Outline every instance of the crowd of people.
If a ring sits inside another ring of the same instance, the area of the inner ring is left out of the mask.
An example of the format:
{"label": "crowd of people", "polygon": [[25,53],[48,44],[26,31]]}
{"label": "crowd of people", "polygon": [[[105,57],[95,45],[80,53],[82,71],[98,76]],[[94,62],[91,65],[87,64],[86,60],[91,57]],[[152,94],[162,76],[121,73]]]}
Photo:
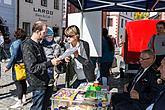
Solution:
{"label": "crowd of people", "polygon": [[[25,31],[23,29],[19,28],[15,31],[14,35],[16,39],[10,46],[10,51],[11,57],[4,70],[6,72],[12,69],[12,77],[15,83],[18,98],[16,103],[9,108],[17,108],[23,106],[26,101],[27,83],[28,83],[32,91],[32,104],[30,110],[49,110],[51,105],[51,101],[50,99],[54,91],[58,90],[57,85],[57,80],[60,74],[64,72],[63,70],[61,73],[61,68],[65,69],[66,75],[65,81],[68,88],[77,88],[81,83],[86,82],[91,82],[95,81],[95,77],[97,77],[94,72],[95,70],[95,65],[92,61],[90,57],[90,52],[89,43],[81,39],[80,38],[80,30],[76,25],[72,25],[68,27],[64,30],[64,34],[67,41],[65,45],[64,51],[70,48],[76,48],[75,52],[69,56],[64,58],[58,57],[63,54],[63,52],[60,44],[54,40],[54,33],[51,27],[48,27],[46,23],[42,21],[36,21],[32,27],[32,36],[27,38]],[[127,84],[124,87],[123,93],[117,93],[112,95],[112,102],[113,110],[162,110],[165,102],[164,92],[165,72],[165,54],[163,50],[165,49],[165,21],[159,21],[156,26],[157,34],[152,36],[148,45],[148,49],[143,50],[140,55],[139,60],[141,66],[135,77]],[[108,30],[104,28],[102,30],[102,57],[97,59],[99,65],[100,71],[100,78],[98,79],[102,85],[107,86],[109,85],[110,75],[109,71],[111,67],[114,60],[115,50],[115,44],[113,39],[108,36]],[[22,64],[22,62],[25,66],[26,73],[28,78],[20,80],[17,80],[16,75],[15,65],[18,64]],[[0,45],[4,44],[3,37],[0,30]],[[2,49],[0,46],[0,52]]]}

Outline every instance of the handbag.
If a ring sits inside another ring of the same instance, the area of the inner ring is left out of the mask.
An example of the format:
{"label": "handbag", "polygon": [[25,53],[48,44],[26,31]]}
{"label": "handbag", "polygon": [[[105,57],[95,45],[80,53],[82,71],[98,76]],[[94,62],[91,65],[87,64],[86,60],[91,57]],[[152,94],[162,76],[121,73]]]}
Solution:
{"label": "handbag", "polygon": [[21,80],[26,79],[26,74],[25,67],[24,63],[19,63],[21,64],[15,64],[14,67],[16,75],[16,80]]}

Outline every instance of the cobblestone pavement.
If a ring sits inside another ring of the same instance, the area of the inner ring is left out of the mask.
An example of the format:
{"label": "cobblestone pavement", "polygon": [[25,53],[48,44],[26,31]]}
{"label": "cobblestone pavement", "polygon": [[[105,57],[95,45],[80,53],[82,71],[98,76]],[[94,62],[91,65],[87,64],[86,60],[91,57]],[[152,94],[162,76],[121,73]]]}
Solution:
{"label": "cobblestone pavement", "polygon": [[[31,96],[32,96],[29,86],[28,87],[27,99],[27,103],[25,103],[23,108],[14,109],[10,109],[9,107],[14,104],[16,103],[16,88],[11,76],[12,76],[11,73],[11,69],[9,72],[5,73],[4,74],[4,69],[3,69],[6,64],[7,63],[1,63],[1,70],[0,85],[0,110],[21,110],[19,109],[24,110],[30,110],[31,102]],[[64,79],[64,75],[61,75],[59,79],[58,84],[63,84]]]}

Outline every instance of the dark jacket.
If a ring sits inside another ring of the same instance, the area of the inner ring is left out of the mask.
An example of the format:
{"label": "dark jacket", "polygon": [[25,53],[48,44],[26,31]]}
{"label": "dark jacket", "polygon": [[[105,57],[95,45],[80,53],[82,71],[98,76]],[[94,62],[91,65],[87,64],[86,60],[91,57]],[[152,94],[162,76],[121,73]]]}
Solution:
{"label": "dark jacket", "polygon": [[23,57],[23,61],[24,61],[28,77],[29,84],[30,84],[33,90],[40,89],[46,89],[49,79],[48,77],[47,68],[51,67],[52,66],[53,66],[51,62],[52,61],[49,61],[47,62],[46,56],[44,52],[44,50],[41,44],[39,43],[37,43],[30,39],[27,39],[23,42],[22,47]]}
{"label": "dark jacket", "polygon": [[[89,46],[88,42],[81,40],[80,39],[80,44],[81,46],[82,44],[85,49],[87,57],[87,59],[86,59],[79,55],[76,59],[83,65],[83,70],[85,75],[88,82],[91,82],[95,80],[94,70],[94,66],[91,61],[90,58],[90,53]],[[76,73],[74,70],[74,65],[72,61],[70,62],[69,62],[67,67],[66,74],[66,81],[69,87],[77,78]],[[70,48],[70,44],[68,42],[66,45],[66,49]],[[80,52],[82,54],[81,52],[82,48],[80,45]]]}
{"label": "dark jacket", "polygon": [[[140,103],[145,105],[146,103],[146,106],[152,103],[153,103],[153,102],[155,98],[158,94],[159,92],[157,81],[157,77],[156,75],[157,71],[154,67],[154,65],[153,65],[149,67],[144,73],[141,77],[136,83],[134,88],[139,94],[139,101]],[[131,87],[133,80],[129,83],[127,90],[128,88],[128,92],[130,92],[130,91],[132,87]]]}
{"label": "dark jacket", "polygon": [[152,110],[164,110],[165,108],[165,88],[160,94],[156,101],[155,102]]}

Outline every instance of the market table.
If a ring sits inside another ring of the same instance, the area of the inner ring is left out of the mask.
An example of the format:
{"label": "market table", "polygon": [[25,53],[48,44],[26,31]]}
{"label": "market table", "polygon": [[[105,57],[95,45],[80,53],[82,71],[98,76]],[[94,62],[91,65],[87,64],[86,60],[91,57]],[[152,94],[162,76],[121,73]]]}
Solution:
{"label": "market table", "polygon": [[52,105],[51,109],[54,110],[106,110],[111,107],[110,106],[111,92],[110,92],[104,88],[106,87],[98,86],[93,86],[93,83],[82,83],[84,84],[80,84],[80,85],[77,89],[67,88],[63,88],[58,91],[54,94],[52,95],[51,102],[52,100]]}

